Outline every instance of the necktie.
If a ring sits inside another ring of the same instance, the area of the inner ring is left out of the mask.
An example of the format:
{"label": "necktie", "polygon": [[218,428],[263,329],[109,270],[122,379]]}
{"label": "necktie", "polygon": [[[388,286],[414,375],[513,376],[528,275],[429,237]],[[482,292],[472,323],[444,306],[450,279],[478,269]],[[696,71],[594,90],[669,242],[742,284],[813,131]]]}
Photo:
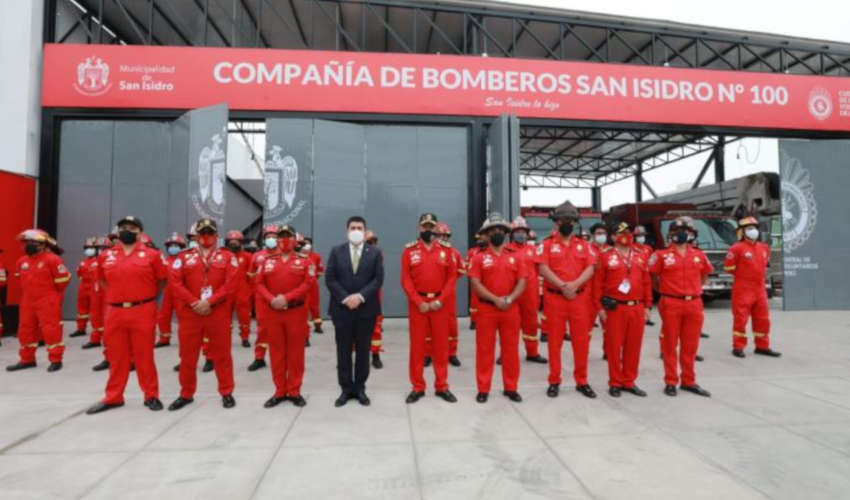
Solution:
{"label": "necktie", "polygon": [[359,248],[355,248],[354,250],[354,254],[352,262],[353,267],[353,271],[356,275],[356,273],[358,269],[360,258],[360,252]]}

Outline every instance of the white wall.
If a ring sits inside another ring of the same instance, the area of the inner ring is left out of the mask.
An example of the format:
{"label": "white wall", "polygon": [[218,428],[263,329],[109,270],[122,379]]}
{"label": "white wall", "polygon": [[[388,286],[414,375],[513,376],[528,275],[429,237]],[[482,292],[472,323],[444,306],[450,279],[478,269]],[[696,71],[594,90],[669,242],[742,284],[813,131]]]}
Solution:
{"label": "white wall", "polygon": [[38,173],[40,138],[40,96],[42,56],[43,0],[1,0],[0,5],[0,65],[3,76],[0,80],[0,108],[2,115],[0,122],[0,170],[37,177]]}

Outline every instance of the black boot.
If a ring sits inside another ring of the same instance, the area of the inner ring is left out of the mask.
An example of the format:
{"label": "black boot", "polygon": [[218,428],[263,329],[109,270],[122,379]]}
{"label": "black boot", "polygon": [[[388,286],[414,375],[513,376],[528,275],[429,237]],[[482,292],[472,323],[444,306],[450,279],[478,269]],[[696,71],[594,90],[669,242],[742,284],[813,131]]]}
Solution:
{"label": "black boot", "polygon": [[173,411],[179,410],[189,404],[193,402],[193,398],[187,398],[179,397],[169,405],[168,410]]}
{"label": "black boot", "polygon": [[266,363],[264,359],[255,359],[249,366],[247,370],[252,372],[260,369],[266,367]]}
{"label": "black boot", "polygon": [[430,356],[426,356],[424,359],[424,365],[425,367],[429,367],[431,365],[432,361],[432,360]]}
{"label": "black boot", "polygon": [[449,357],[449,362],[452,366],[456,367],[460,367],[461,366],[461,362],[455,355]]}
{"label": "black boot", "polygon": [[547,359],[538,354],[539,355],[533,356],[528,356],[526,357],[526,361],[534,363],[545,364],[547,363]]}
{"label": "black boot", "polygon": [[745,352],[741,349],[733,349],[732,352],[733,356],[740,358],[745,358],[746,356]]}
{"label": "black boot", "polygon": [[383,368],[383,364],[380,358],[380,357],[379,353],[373,353],[372,356],[372,366],[376,369],[381,369]]}
{"label": "black boot", "polygon": [[22,363],[24,362],[19,362],[12,365],[6,366],[6,370],[10,372],[36,367],[36,363],[34,362]]}
{"label": "black boot", "polygon": [[82,345],[82,349],[89,349],[99,347],[102,345],[101,342],[92,342],[90,341]]}
{"label": "black boot", "polygon": [[69,335],[69,337],[77,337],[84,336],[87,334],[85,330],[77,330]]}
{"label": "black boot", "polygon": [[754,354],[762,355],[772,357],[780,357],[781,353],[771,350],[773,349],[768,348],[760,349],[758,348],[754,350]]}
{"label": "black boot", "polygon": [[686,391],[691,392],[697,395],[705,397],[711,397],[710,392],[702,388],[698,385],[695,384],[691,386],[680,385],[680,389]]}
{"label": "black boot", "polygon": [[552,384],[548,386],[547,391],[547,396],[553,398],[557,397],[559,394],[559,385],[555,384]]}
{"label": "black boot", "polygon": [[249,340],[247,339],[243,339],[241,342],[242,347],[245,348],[250,348],[251,346],[251,344]]}
{"label": "black boot", "polygon": [[540,340],[540,342],[544,343],[548,342],[548,337],[547,333],[541,333]]}
{"label": "black boot", "polygon": [[54,362],[50,363],[47,369],[48,372],[55,372],[61,370],[63,366],[62,362]]}
{"label": "black boot", "polygon": [[324,333],[321,323],[314,323],[314,333],[318,334],[322,334]]}
{"label": "black boot", "polygon": [[99,371],[108,370],[110,365],[108,361],[104,360],[99,363],[93,366],[92,369],[94,371]]}
{"label": "black boot", "polygon": [[212,360],[208,359],[207,358],[202,369],[203,372],[210,372],[214,370],[214,364]]}

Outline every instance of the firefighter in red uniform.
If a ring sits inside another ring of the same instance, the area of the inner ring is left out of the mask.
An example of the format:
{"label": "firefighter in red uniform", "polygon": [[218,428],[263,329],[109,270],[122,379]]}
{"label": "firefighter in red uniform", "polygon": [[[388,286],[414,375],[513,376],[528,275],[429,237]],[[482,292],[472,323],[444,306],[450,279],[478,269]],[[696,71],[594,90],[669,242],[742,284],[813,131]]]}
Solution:
{"label": "firefighter in red uniform", "polygon": [[[654,250],[651,246],[647,244],[647,231],[644,225],[636,225],[633,233],[634,237],[634,241],[633,248],[637,251],[643,253],[647,259],[651,256]],[[648,326],[655,326],[655,323],[651,319],[651,311],[649,309],[645,323]]]}
{"label": "firefighter in red uniform", "polygon": [[[98,277],[100,272],[96,270],[92,291],[91,321],[92,325],[92,331],[89,342],[83,346],[84,349],[103,345],[103,336],[105,329],[105,314],[107,306],[105,302],[105,293],[103,284]],[[113,246],[112,242],[107,236],[97,238],[97,261],[94,265],[98,269],[102,267],[105,250]],[[92,371],[101,371],[109,369],[109,363],[107,359],[105,346],[104,344],[103,355],[103,360],[99,363],[92,367]]]}
{"label": "firefighter in red uniform", "polygon": [[[452,366],[459,367],[463,365],[457,356],[458,350],[458,339],[459,335],[458,331],[457,310],[457,292],[455,287],[451,295],[447,300],[446,305],[450,316],[449,321],[449,362]],[[457,270],[457,279],[467,275],[467,265],[458,249],[451,246],[451,230],[447,223],[439,222],[434,229],[438,237],[450,246],[452,257],[454,259]],[[427,339],[426,352],[427,356],[431,358],[430,345],[430,340]]]}
{"label": "firefighter in red uniform", "polygon": [[96,243],[97,237],[87,237],[83,246],[84,252],[84,258],[79,264],[76,271],[76,275],[79,281],[77,293],[77,314],[76,318],[77,330],[69,335],[69,337],[77,337],[86,335],[86,327],[91,317],[93,286],[96,270],[97,254]]}
{"label": "firefighter in red uniform", "polygon": [[[168,283],[162,292],[162,296],[157,316],[157,321],[159,332],[159,338],[155,344],[155,348],[169,346],[172,334],[172,319],[175,309],[175,303],[171,285]],[[186,248],[186,243],[182,236],[175,232],[166,240],[164,245],[166,250],[165,258],[167,267],[170,269],[180,252]]]}
{"label": "firefighter in red uniform", "polygon": [[98,269],[98,279],[105,288],[107,308],[106,315],[106,327],[104,340],[109,367],[109,374],[104,399],[88,409],[87,414],[95,414],[124,405],[124,391],[129,375],[131,363],[135,365],[139,384],[144,394],[144,405],[154,412],[164,408],[159,398],[158,380],[153,350],[156,332],[156,299],[160,286],[167,278],[167,269],[160,253],[152,251],[140,242],[140,235],[143,230],[143,223],[135,216],[126,216],[118,222],[118,235],[119,243],[104,252],[102,262]]}
{"label": "firefighter in red uniform", "polygon": [[766,243],[759,241],[759,224],[755,217],[749,216],[740,220],[738,229],[740,241],[732,246],[726,256],[723,269],[734,276],[732,295],[733,333],[733,356],[745,358],[744,349],[747,343],[747,322],[752,317],[752,328],[755,345],[755,354],[778,357],[782,354],[770,349],[770,319],[767,295],[765,286],[766,272],[770,262],[770,248]]}
{"label": "firefighter in red uniform", "polygon": [[206,343],[209,357],[213,361],[223,408],[232,408],[236,404],[232,394],[234,388],[233,367],[231,352],[231,332],[232,302],[237,284],[236,279],[239,267],[237,257],[228,250],[218,247],[218,233],[216,221],[204,217],[194,225],[198,234],[199,248],[182,251],[172,264],[169,277],[169,284],[175,297],[179,300],[183,311],[178,315],[180,360],[179,378],[181,389],[179,397],[168,406],[169,411],[178,410],[191,403],[197,387],[197,365],[202,343]]}
{"label": "firefighter in red uniform", "polygon": [[264,227],[262,235],[263,241],[263,248],[255,253],[249,266],[248,277],[251,281],[253,285],[253,297],[255,308],[255,312],[257,319],[257,336],[254,349],[255,358],[248,367],[248,371],[254,371],[266,367],[265,356],[268,345],[264,324],[263,315],[266,308],[260,307],[260,298],[257,294],[255,277],[262,267],[268,255],[278,252],[278,236],[279,226],[271,224]]}
{"label": "firefighter in red uniform", "polygon": [[314,288],[310,291],[310,295],[308,299],[308,311],[313,324],[313,329],[314,333],[323,334],[320,303],[319,280],[324,273],[324,267],[322,258],[320,254],[314,250],[312,238],[308,237],[303,237],[304,242],[299,251],[307,255],[316,270],[316,278],[314,281]]}
{"label": "firefighter in red uniform", "polygon": [[[383,315],[379,314],[376,318],[375,326],[372,333],[370,350],[372,357],[371,364],[376,369],[382,369],[384,366],[379,354],[383,351],[383,345],[382,341],[383,335]],[[365,236],[365,242],[369,245],[377,248],[379,240],[377,234],[367,229]],[[378,297],[379,305],[382,301],[382,288],[378,288]]]}
{"label": "firefighter in red uniform", "polygon": [[650,256],[634,248],[633,235],[626,223],[620,223],[614,232],[614,247],[608,247],[600,256],[595,273],[594,302],[601,305],[599,313],[601,321],[605,324],[606,350],[609,369],[609,394],[613,397],[619,397],[622,390],[644,398],[647,393],[636,386],[645,321],[652,306],[652,284],[648,268],[648,261]]}
{"label": "firefighter in red uniform", "polygon": [[519,357],[520,308],[516,302],[521,298],[527,282],[526,259],[510,245],[506,244],[506,238],[512,228],[498,213],[493,213],[484,223],[481,230],[488,235],[489,247],[475,256],[470,264],[469,277],[474,293],[480,297],[476,336],[476,373],[478,393],[475,400],[481,404],[487,401],[492,379],[496,337],[498,331],[502,362],[503,394],[514,402],[521,402],[522,398],[517,391],[520,368]]}
{"label": "firefighter in red uniform", "polygon": [[275,387],[275,394],[263,404],[268,409],[288,400],[298,407],[306,406],[306,401],[300,393],[304,374],[305,344],[309,329],[305,330],[307,319],[307,302],[315,281],[316,270],[310,258],[295,252],[296,231],[288,225],[282,225],[278,233],[278,250],[270,252],[259,267],[255,278],[258,310],[262,310],[261,321],[269,346],[272,375]]}
{"label": "firefighter in red uniform", "polygon": [[[598,265],[600,255],[612,247],[609,244],[609,236],[607,227],[601,223],[595,223],[590,228],[590,249],[594,255],[594,259]],[[605,335],[605,327],[604,321],[599,324],[602,330],[602,341],[603,360],[607,359],[607,335]],[[598,317],[601,307],[598,301],[591,301],[591,314],[594,319]],[[598,284],[598,280],[593,280],[591,285],[595,288]],[[597,290],[593,290],[593,296],[596,296]]]}
{"label": "firefighter in red uniform", "polygon": [[676,385],[679,381],[679,365],[681,369],[681,389],[709,398],[710,393],[696,384],[694,365],[704,318],[703,307],[701,297],[703,284],[713,268],[703,252],[688,242],[688,226],[686,221],[678,219],[671,223],[669,230],[672,236],[672,246],[656,251],[650,258],[649,269],[652,274],[658,277],[658,289],[660,293],[659,312],[662,318],[661,337],[665,374],[665,394],[672,397],[677,394]]}
{"label": "firefighter in red uniform", "polygon": [[48,372],[54,372],[62,368],[64,345],[62,338],[62,319],[61,314],[63,293],[70,281],[71,276],[60,257],[50,250],[51,239],[44,230],[30,229],[21,233],[17,238],[24,243],[25,255],[16,262],[16,274],[20,279],[22,293],[19,308],[20,317],[19,322],[18,337],[20,345],[18,363],[6,367],[7,371],[15,371],[37,366],[35,356],[39,341],[39,334],[43,335],[47,348],[49,361]]}
{"label": "firefighter in red uniform", "polygon": [[577,391],[590,398],[595,398],[596,394],[587,382],[587,365],[590,337],[593,321],[591,314],[592,278],[595,262],[587,242],[571,233],[578,223],[578,212],[575,206],[568,201],[553,210],[550,216],[558,225],[558,232],[545,239],[535,250],[539,271],[544,279],[544,311],[548,324],[549,373],[547,395],[551,397],[558,397],[561,380],[561,347],[564,340],[565,326],[568,321],[574,361],[574,376]]}
{"label": "firefighter in red uniform", "polygon": [[408,404],[417,402],[425,393],[426,383],[423,375],[426,338],[431,337],[435,378],[435,395],[451,403],[458,401],[448,388],[448,341],[450,316],[446,302],[455,288],[457,268],[450,252],[450,247],[435,236],[434,229],[438,219],[432,212],[420,215],[418,225],[419,239],[406,245],[401,258],[401,285],[408,299],[410,344],[409,375],[413,388],[405,400]]}
{"label": "firefighter in red uniform", "polygon": [[521,330],[526,352],[526,361],[544,364],[548,361],[539,354],[538,331],[538,313],[540,305],[539,286],[539,277],[535,260],[535,247],[529,244],[530,229],[524,217],[517,216],[511,225],[511,247],[517,254],[523,258],[527,276],[524,290],[518,301],[518,305],[521,322]]}
{"label": "firefighter in red uniform", "polygon": [[244,234],[236,229],[227,232],[225,239],[226,248],[236,256],[239,266],[235,280],[235,292],[233,304],[239,325],[239,333],[241,340],[241,345],[245,348],[251,348],[249,337],[250,330],[252,303],[252,285],[247,274],[248,268],[252,259],[252,255],[243,249]]}

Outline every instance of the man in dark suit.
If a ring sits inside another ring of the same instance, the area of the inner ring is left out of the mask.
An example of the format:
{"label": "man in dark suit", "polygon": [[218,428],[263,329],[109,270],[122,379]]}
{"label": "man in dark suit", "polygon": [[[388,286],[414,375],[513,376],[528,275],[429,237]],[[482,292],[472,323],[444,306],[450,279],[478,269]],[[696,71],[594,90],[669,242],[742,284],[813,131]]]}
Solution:
{"label": "man in dark suit", "polygon": [[[348,242],[333,248],[328,256],[325,274],[325,283],[330,292],[329,311],[335,330],[335,338],[337,346],[337,361],[338,379],[342,392],[334,405],[338,407],[345,405],[349,399],[357,399],[361,405],[368,406],[370,401],[365,392],[365,384],[368,377],[371,337],[376,318],[381,313],[378,292],[383,282],[383,258],[380,250],[365,243],[366,220],[361,217],[355,216],[349,218],[346,225]],[[356,349],[353,374],[352,369],[352,346]]]}

